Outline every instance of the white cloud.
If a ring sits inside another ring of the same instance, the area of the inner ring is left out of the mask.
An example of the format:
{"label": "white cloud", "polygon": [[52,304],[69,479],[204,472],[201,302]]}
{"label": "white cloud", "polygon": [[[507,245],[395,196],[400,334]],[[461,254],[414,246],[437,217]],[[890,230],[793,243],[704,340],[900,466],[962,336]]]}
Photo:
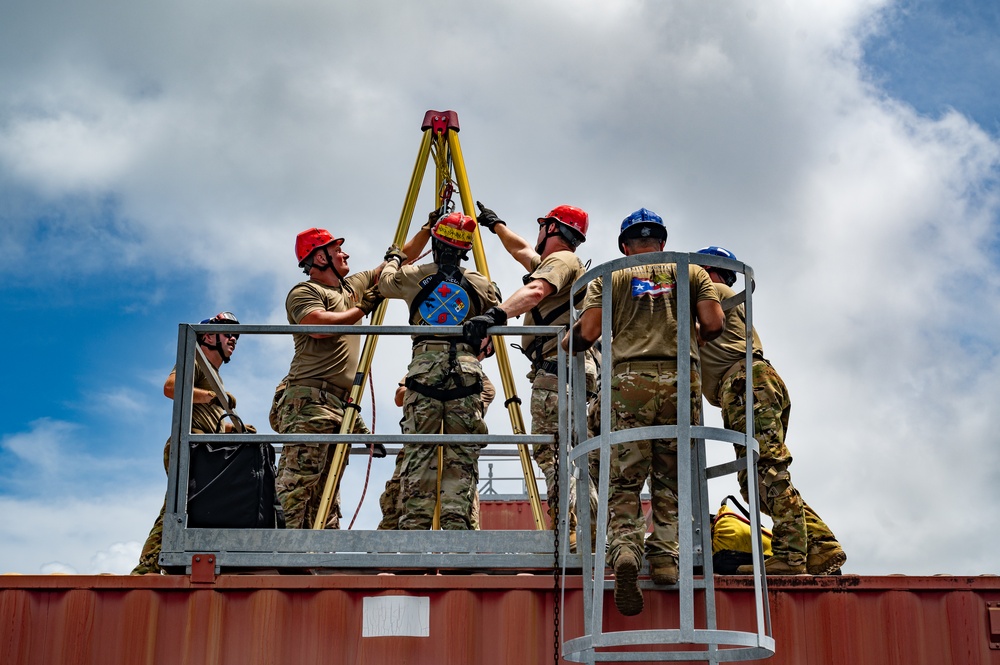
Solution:
{"label": "white cloud", "polygon": [[62,468],[61,462],[65,439],[73,435],[78,428],[74,424],[48,419],[42,419],[32,423],[32,431],[5,436],[0,443],[1,448],[11,453],[23,463],[30,462],[42,476],[51,475]]}
{"label": "white cloud", "polygon": [[149,392],[138,392],[131,388],[124,387],[95,394],[90,397],[93,409],[118,418],[132,420],[144,417],[149,413]]}
{"label": "white cloud", "polygon": [[42,497],[35,499],[21,499],[0,495],[0,509],[19,516],[17,520],[5,520],[0,527],[0,572],[30,574],[66,573],[71,574],[127,573],[136,565],[141,548],[163,501],[163,487],[150,487],[140,492],[122,492],[90,497],[68,498]]}

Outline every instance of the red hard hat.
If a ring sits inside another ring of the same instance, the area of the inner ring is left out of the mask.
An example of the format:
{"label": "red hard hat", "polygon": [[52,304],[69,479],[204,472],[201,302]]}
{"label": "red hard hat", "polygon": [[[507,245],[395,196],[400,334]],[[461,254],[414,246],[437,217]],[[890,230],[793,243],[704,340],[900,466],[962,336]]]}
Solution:
{"label": "red hard hat", "polygon": [[433,237],[447,244],[460,249],[467,250],[472,248],[476,222],[470,217],[458,212],[452,212],[438,220],[431,232]]}
{"label": "red hard hat", "polygon": [[581,243],[585,240],[587,232],[589,228],[589,215],[583,210],[574,206],[564,205],[560,205],[551,210],[547,215],[538,219],[539,224],[553,220],[573,230],[579,234]]}
{"label": "red hard hat", "polygon": [[298,234],[296,238],[295,252],[301,268],[308,257],[316,250],[332,243],[340,244],[344,242],[344,238],[334,238],[326,229],[310,228]]}

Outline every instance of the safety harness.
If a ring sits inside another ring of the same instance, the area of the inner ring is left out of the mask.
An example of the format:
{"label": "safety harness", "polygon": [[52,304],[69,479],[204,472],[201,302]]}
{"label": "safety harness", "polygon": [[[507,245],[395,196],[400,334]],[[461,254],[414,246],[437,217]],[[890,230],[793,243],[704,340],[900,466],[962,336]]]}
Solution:
{"label": "safety harness", "polygon": [[475,311],[480,312],[485,311],[485,305],[466,278],[464,269],[456,265],[440,265],[437,272],[424,278],[420,283],[420,290],[411,302],[410,309],[410,320],[419,325],[420,322],[433,326],[450,325],[459,325],[469,316],[470,308],[475,299]]}
{"label": "safety harness", "polygon": [[[457,265],[441,264],[437,272],[424,278],[420,283],[421,289],[410,304],[410,321],[418,325],[422,323],[430,326],[459,325],[474,312],[485,312],[485,304],[466,278],[464,269]],[[482,393],[483,387],[481,378],[468,387],[460,384],[461,373],[457,358],[458,344],[466,344],[463,337],[441,337],[430,335],[417,335],[413,341],[413,347],[426,343],[449,344],[448,373],[434,386],[425,385],[408,376],[403,383],[407,388],[427,397],[444,402]],[[456,387],[446,389],[442,387],[449,379],[453,379]]]}
{"label": "safety harness", "polygon": [[[526,347],[521,347],[517,345],[511,345],[520,350],[530,361],[534,370],[540,370],[552,374],[558,374],[558,366],[556,362],[544,360],[543,348],[550,338],[542,336],[535,336],[530,344]],[[579,306],[585,297],[585,291],[580,290],[572,299],[568,299],[543,316],[537,305],[530,310],[531,320],[531,325],[542,326],[547,326],[568,312],[571,306]],[[529,274],[525,279],[525,283],[532,281]]]}

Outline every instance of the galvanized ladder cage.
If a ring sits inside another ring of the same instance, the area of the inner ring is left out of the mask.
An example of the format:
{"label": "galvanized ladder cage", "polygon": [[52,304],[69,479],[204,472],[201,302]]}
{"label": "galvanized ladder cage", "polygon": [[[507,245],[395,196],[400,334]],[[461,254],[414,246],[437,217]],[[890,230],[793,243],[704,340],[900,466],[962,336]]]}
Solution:
{"label": "galvanized ladder cage", "polygon": [[[690,330],[692,307],[688,278],[689,264],[710,265],[743,274],[745,284],[753,284],[753,269],[739,261],[713,256],[672,252],[660,252],[635,255],[605,263],[589,270],[573,285],[574,294],[600,276],[603,282],[601,387],[600,398],[600,432],[590,440],[587,429],[584,364],[581,353],[571,365],[571,427],[579,444],[569,454],[580,483],[590,483],[587,454],[594,450],[600,453],[599,505],[597,513],[595,554],[591,551],[589,510],[578,510],[577,544],[582,556],[584,635],[564,641],[564,658],[573,662],[622,661],[694,661],[715,663],[766,658],[774,653],[763,566],[756,478],[757,443],[753,436],[752,381],[746,381],[746,434],[692,422],[690,400],[678,398],[677,424],[611,431],[612,321],[612,273],[621,269],[651,264],[676,263],[677,283],[675,291],[678,302],[677,395],[690,394]],[[604,593],[614,585],[606,577],[604,556],[607,546],[610,453],[613,446],[628,442],[654,438],[678,440],[679,581],[675,587],[654,587],[651,581],[639,581],[644,593],[676,594],[679,605],[679,625],[628,631],[604,631]],[[753,552],[756,631],[720,628],[717,624],[707,480],[735,473],[741,469],[747,472],[751,514],[751,531],[759,535]],[[746,446],[746,458],[707,468],[706,440]],[[723,304],[725,309],[744,302],[746,314],[746,339],[752,340],[751,287]],[[752,367],[752,344],[748,341],[746,352],[747,368]],[[702,612],[697,612],[699,595]]]}

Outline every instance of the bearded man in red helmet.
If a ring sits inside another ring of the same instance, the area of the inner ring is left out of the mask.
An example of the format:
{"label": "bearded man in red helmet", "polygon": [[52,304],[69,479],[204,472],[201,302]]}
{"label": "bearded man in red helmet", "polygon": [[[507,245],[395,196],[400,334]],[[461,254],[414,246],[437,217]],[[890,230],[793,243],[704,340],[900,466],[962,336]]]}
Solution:
{"label": "bearded man in red helmet", "polygon": [[[482,350],[482,344],[468,344],[462,336],[434,335],[433,326],[458,326],[469,318],[494,310],[499,301],[495,287],[483,274],[459,266],[473,246],[476,224],[472,218],[456,211],[434,218],[431,234],[433,262],[419,265],[404,265],[407,253],[390,251],[378,282],[379,291],[384,297],[404,300],[409,308],[409,324],[428,326],[427,334],[413,335],[413,354],[404,383],[402,430],[408,434],[486,434],[487,430],[483,417],[482,397],[484,376],[478,357]],[[426,530],[432,528],[436,503],[440,502],[440,527],[444,529],[467,530],[472,528],[472,509],[476,483],[479,446],[473,443],[443,446],[443,464],[438,468],[438,447],[404,443],[400,475],[403,504],[398,526],[400,530]],[[415,237],[407,246],[423,246]]]}
{"label": "bearded man in red helmet", "polygon": [[[294,334],[295,351],[288,374],[276,389],[270,416],[271,426],[280,434],[320,433],[327,434],[338,433],[359,362],[360,340],[358,335]],[[309,278],[291,289],[285,303],[289,325],[353,325],[372,312],[382,300],[375,285],[385,264],[349,276],[348,254],[343,249],[344,239],[335,237],[326,229],[312,228],[297,234],[295,249],[298,265]],[[276,483],[288,528],[310,528],[315,519],[332,460],[332,446],[317,444],[285,445],[280,458]],[[324,528],[338,529],[341,515],[338,490]],[[371,433],[358,413],[354,433]]]}
{"label": "bearded man in red helmet", "polygon": [[[567,205],[559,205],[538,220],[538,235],[534,246],[509,228],[494,212],[477,202],[479,208],[478,223],[497,235],[504,247],[529,273],[523,277],[524,285],[504,301],[500,306],[466,322],[464,328],[465,337],[473,343],[484,338],[488,327],[505,324],[508,318],[526,314],[524,326],[560,325],[568,326],[570,320],[571,286],[586,270],[574,251],[585,241],[589,225],[589,216],[583,209]],[[531,434],[558,434],[558,396],[566,387],[558,385],[557,338],[523,335],[520,350],[530,359],[532,368],[527,377],[532,383],[531,408]],[[558,516],[555,510],[559,497],[555,466],[556,447],[548,444],[541,444],[533,447],[533,457],[545,476],[550,519],[554,529]],[[571,477],[569,492],[569,530],[575,536],[576,524],[576,499],[575,484]],[[587,393],[596,393],[596,365],[588,355],[587,364]],[[590,502],[596,507],[596,493]],[[579,301],[585,296],[581,290]]]}

